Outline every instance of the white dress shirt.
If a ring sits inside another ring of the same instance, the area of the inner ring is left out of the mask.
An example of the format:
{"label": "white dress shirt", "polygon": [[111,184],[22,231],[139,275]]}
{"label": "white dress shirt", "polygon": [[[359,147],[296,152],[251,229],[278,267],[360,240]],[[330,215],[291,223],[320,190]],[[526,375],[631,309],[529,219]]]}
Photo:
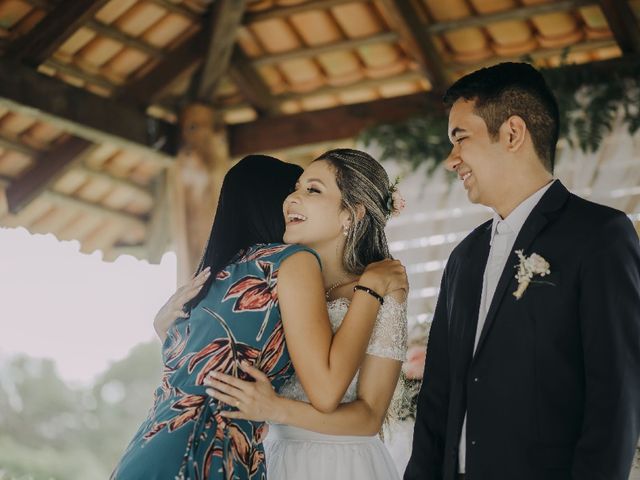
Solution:
{"label": "white dress shirt", "polygon": [[[483,284],[474,347],[474,354],[499,280],[505,267],[506,262],[513,248],[516,239],[522,227],[532,211],[549,188],[553,182],[552,181],[521,202],[504,220],[494,211],[489,254],[483,278]],[[466,413],[465,415],[459,445],[459,473],[465,473],[466,461]]]}

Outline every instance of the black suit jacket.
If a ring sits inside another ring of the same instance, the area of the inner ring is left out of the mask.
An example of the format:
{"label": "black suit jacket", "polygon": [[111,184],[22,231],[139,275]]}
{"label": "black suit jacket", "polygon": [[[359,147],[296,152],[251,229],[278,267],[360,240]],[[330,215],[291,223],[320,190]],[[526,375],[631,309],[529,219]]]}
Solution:
{"label": "black suit jacket", "polygon": [[464,416],[467,411],[467,438],[466,471],[468,480],[627,480],[640,429],[640,250],[637,233],[624,213],[577,197],[556,180],[530,214],[516,240],[512,251],[523,249],[526,256],[536,252],[550,263],[551,274],[541,279],[545,283],[531,283],[519,301],[512,294],[518,286],[515,276],[518,259],[514,251],[507,261],[488,312],[475,355],[473,349],[484,272],[489,251],[491,220],[477,228],[454,249],[446,266],[429,339],[423,385],[419,396],[412,455],[404,476],[405,480],[455,480],[458,469],[458,448]]}

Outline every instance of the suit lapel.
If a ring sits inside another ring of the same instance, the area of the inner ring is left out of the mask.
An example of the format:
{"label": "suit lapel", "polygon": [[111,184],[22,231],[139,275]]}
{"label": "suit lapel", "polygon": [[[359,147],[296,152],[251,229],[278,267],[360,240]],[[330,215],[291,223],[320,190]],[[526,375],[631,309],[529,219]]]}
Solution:
{"label": "suit lapel", "polygon": [[515,266],[519,262],[515,251],[522,250],[528,255],[527,251],[535,239],[548,223],[552,213],[562,207],[568,198],[569,192],[558,180],[554,183],[544,195],[528,217],[518,235],[504,268],[495,291],[475,352],[475,357],[479,353],[495,319],[497,313],[505,295],[507,288],[515,278]]}
{"label": "suit lapel", "polygon": [[460,275],[464,283],[462,290],[464,301],[455,303],[464,309],[464,314],[460,316],[459,333],[461,352],[456,356],[462,361],[462,365],[469,365],[472,356],[483,284],[484,273],[489,253],[491,229],[491,221],[479,228],[476,238],[471,242],[469,250],[464,257]]}

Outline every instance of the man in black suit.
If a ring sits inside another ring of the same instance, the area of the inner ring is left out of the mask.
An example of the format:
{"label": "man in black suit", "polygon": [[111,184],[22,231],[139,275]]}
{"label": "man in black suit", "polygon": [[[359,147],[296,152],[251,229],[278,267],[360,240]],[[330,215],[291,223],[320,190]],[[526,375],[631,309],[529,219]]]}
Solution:
{"label": "man in black suit", "polygon": [[558,134],[558,104],[539,73],[527,63],[505,63],[471,73],[455,83],[444,97],[449,108],[449,135],[453,148],[446,164],[463,182],[470,201],[493,208],[494,219],[478,227],[453,250],[445,269],[428,344],[425,374],[419,398],[412,453],[404,480],[627,480],[640,429],[640,250],[637,233],[625,213],[578,198],[552,177],[554,155]]}

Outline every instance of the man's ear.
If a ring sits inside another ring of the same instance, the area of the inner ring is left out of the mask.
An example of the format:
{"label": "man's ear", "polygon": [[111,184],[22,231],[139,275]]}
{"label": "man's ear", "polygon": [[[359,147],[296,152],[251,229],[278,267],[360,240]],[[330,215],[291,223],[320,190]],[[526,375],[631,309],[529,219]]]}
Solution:
{"label": "man's ear", "polygon": [[527,127],[525,121],[519,115],[511,115],[502,125],[500,131],[501,140],[503,141],[508,151],[514,152],[520,149],[523,145],[526,139],[527,133]]}

